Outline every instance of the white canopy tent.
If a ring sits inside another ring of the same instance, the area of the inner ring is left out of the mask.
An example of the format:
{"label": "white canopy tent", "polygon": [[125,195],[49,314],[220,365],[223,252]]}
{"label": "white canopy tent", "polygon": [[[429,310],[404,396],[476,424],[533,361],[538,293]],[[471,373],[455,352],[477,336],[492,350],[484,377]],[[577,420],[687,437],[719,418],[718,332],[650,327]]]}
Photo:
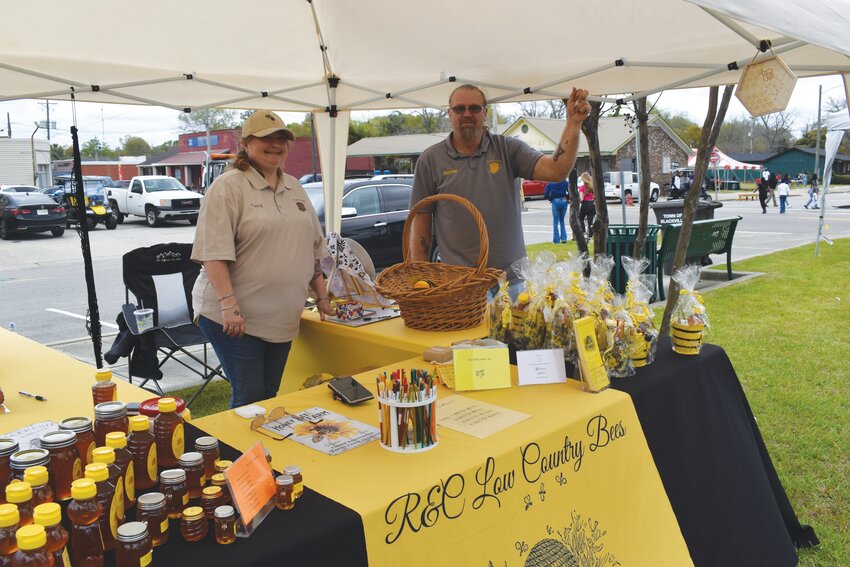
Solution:
{"label": "white canopy tent", "polygon": [[818,253],[819,242],[823,236],[831,245],[831,241],[823,233],[826,205],[825,207],[826,197],[830,186],[832,175],[832,170],[837,153],[842,140],[845,134],[850,128],[850,108],[839,112],[833,113],[828,116],[826,121],[827,129],[825,147],[825,158],[822,183],[822,192],[820,196],[820,208],[819,223],[815,255],[819,254]]}
{"label": "white canopy tent", "polygon": [[[556,0],[532,0],[523,3],[482,0],[434,0],[424,3],[407,0],[249,0],[234,3],[217,0],[150,1],[139,4],[94,0],[83,3],[47,0],[15,4],[14,18],[0,36],[0,100],[35,98],[157,105],[182,110],[218,107],[312,112],[316,114],[320,152],[325,165],[327,230],[338,230],[349,112],[355,110],[444,106],[454,83],[472,82],[485,88],[492,103],[567,96],[573,86],[587,88],[596,98],[617,93],[636,93],[624,101],[673,88],[736,83],[742,67],[770,45],[799,77],[850,71],[850,0],[755,0],[744,3],[733,0],[602,0],[591,3]],[[57,24],[51,33],[32,33],[47,17]]]}

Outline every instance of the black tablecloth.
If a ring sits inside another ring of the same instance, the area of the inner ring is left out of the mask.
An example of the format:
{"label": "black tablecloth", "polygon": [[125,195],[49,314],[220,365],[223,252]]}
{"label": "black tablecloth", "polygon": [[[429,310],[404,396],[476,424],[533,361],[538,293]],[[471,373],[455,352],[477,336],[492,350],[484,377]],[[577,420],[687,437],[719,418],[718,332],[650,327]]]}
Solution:
{"label": "black tablecloth", "polygon": [[[153,549],[153,566],[261,566],[292,565],[315,566],[367,566],[364,530],[360,516],[352,510],[305,487],[304,493],[293,509],[285,511],[274,509],[249,538],[239,538],[231,545],[216,545],[211,521],[209,537],[199,542],[187,543],[180,537],[178,520],[170,520],[170,539],[162,546]],[[206,434],[187,423],[185,429],[186,447],[192,447],[196,438]],[[235,460],[242,453],[220,442],[221,459]],[[114,553],[109,552],[106,565],[115,565]],[[287,463],[272,463],[281,468]]]}
{"label": "black tablecloth", "polygon": [[661,337],[655,364],[639,369],[634,377],[613,380],[613,387],[631,396],[651,453],[696,567],[722,566],[777,567],[796,565],[798,560],[794,546],[805,547],[818,544],[813,528],[800,524],[778,478],[738,378],[725,352],[718,346],[704,345],[698,356],[680,355],[672,351],[669,337]]}

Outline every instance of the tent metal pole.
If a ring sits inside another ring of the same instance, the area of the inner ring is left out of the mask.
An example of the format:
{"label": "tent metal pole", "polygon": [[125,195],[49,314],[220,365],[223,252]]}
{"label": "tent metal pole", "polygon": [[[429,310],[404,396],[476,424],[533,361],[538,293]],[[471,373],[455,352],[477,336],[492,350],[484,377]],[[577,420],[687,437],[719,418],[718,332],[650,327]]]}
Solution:
{"label": "tent metal pole", "polygon": [[[77,87],[84,88],[90,87],[90,86],[77,81],[72,80],[25,69],[0,62],[0,68],[6,69],[15,72],[60,83]],[[18,95],[15,99],[31,98],[25,95]]]}
{"label": "tent metal pole", "polygon": [[[700,6],[700,8],[709,15],[713,17],[743,39],[759,49],[761,44],[761,40],[742,27],[739,23],[725,15],[716,12],[708,8]],[[795,40],[786,36],[782,36],[771,40],[772,46],[778,46]]]}

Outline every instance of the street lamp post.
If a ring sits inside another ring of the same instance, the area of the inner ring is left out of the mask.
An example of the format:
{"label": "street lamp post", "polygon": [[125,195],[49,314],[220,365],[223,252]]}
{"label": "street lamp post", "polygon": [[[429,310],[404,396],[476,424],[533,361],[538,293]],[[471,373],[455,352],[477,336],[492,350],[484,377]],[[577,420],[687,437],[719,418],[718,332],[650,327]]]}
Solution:
{"label": "street lamp post", "polygon": [[33,181],[33,185],[38,186],[37,179],[38,181],[38,175],[36,159],[36,155],[34,145],[34,136],[41,126],[39,122],[34,122],[36,127],[31,136],[31,151],[32,159]]}

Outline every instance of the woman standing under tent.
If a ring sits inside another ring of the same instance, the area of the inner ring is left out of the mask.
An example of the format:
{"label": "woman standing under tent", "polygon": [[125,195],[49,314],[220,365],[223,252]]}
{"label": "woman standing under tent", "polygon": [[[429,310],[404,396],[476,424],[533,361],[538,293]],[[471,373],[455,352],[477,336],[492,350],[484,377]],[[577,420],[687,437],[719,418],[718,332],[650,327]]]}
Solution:
{"label": "woman standing under tent", "polygon": [[301,317],[309,286],[316,295],[321,319],[332,313],[319,260],[327,254],[318,217],[305,191],[297,179],[283,172],[282,167],[294,137],[277,114],[269,111],[255,111],[242,127],[242,149],[237,155],[232,168],[217,178],[203,199],[191,259],[204,265],[193,289],[193,305],[199,326],[212,345],[231,384],[230,407],[236,407],[276,396],[293,339],[297,336]]}

